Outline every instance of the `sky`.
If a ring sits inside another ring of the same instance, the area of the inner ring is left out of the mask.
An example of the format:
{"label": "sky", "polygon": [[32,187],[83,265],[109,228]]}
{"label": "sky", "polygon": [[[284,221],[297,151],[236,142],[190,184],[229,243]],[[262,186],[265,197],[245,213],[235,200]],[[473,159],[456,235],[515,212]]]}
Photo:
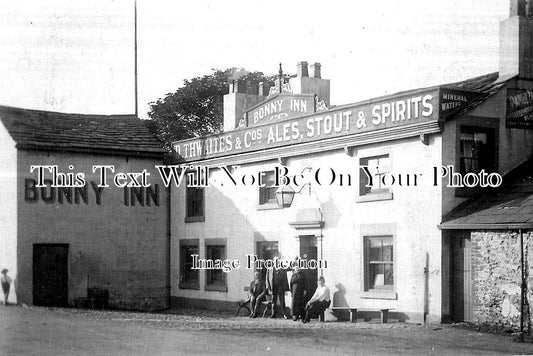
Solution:
{"label": "sky", "polygon": [[[208,74],[214,69],[236,67],[271,75],[277,73],[279,62],[286,73],[295,73],[298,61],[322,63],[322,78],[331,79],[331,104],[338,105],[351,103],[390,93],[456,81],[498,70],[498,40],[499,22],[509,16],[509,0],[450,0],[314,1],[195,0],[189,1],[137,0],[138,44],[139,117],[147,119],[150,103],[183,86],[183,80]],[[73,113],[134,114],[134,0],[68,1],[64,0],[19,1],[3,2],[0,18],[0,105]]]}

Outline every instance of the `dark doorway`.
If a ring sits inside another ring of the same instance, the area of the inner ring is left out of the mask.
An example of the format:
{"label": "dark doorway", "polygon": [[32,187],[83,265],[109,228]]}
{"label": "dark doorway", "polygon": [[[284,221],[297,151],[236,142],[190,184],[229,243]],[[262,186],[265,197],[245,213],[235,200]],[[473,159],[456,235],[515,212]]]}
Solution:
{"label": "dark doorway", "polygon": [[472,321],[472,282],[471,259],[471,242],[469,233],[457,232],[453,238],[452,243],[452,249],[451,264],[452,268],[451,293],[451,316],[453,321]]}
{"label": "dark doorway", "polygon": [[68,299],[68,244],[33,244],[33,304],[43,306],[63,306],[67,305]]}
{"label": "dark doorway", "polygon": [[[315,236],[300,236],[300,258],[309,260],[312,259],[317,259],[317,240]],[[301,269],[306,278],[307,284],[306,289],[308,298],[310,298],[314,293],[317,286],[318,274],[318,269]]]}
{"label": "dark doorway", "polygon": [[[277,241],[266,241],[262,242],[257,242],[257,255],[259,259],[265,259],[263,260],[272,259],[276,256],[279,256],[278,243]],[[261,271],[260,269],[261,275],[263,280],[265,280],[267,270],[264,267]]]}

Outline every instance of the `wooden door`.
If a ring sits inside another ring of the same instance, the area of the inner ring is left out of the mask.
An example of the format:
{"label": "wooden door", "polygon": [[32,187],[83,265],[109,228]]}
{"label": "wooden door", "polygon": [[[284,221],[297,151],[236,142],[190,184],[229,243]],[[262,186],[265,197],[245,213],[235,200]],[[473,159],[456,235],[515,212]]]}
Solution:
{"label": "wooden door", "polygon": [[472,286],[471,246],[471,241],[469,233],[460,233],[455,236],[453,240],[452,267],[451,300],[452,312],[452,320],[457,321],[473,321]]}
{"label": "wooden door", "polygon": [[33,302],[35,305],[48,306],[66,306],[68,303],[68,245],[64,244],[34,244],[33,249]]}
{"label": "wooden door", "polygon": [[[317,259],[317,244],[315,236],[300,236],[300,258],[309,260],[310,259]],[[318,273],[318,269],[302,269],[302,273],[305,275],[307,283],[306,285],[307,297],[310,298],[314,293],[317,287]]]}

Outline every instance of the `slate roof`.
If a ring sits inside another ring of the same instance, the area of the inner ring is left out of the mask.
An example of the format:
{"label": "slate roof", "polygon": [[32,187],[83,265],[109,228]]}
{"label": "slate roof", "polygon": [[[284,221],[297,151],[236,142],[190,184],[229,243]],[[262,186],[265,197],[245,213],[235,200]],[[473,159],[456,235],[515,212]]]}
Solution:
{"label": "slate roof", "polygon": [[161,144],[155,136],[149,131],[144,122],[133,115],[96,115],[72,114],[24,109],[4,106],[0,106],[0,120],[16,143],[17,148],[75,152],[162,157],[164,152]]}
{"label": "slate roof", "polygon": [[533,158],[521,165],[504,177],[504,183],[500,187],[491,189],[486,187],[487,191],[482,195],[474,199],[462,204],[444,218],[444,222],[439,226],[443,229],[516,229],[522,228],[529,229],[533,229]]}
{"label": "slate roof", "polygon": [[450,88],[468,91],[481,92],[492,92],[495,88],[499,88],[503,83],[499,79],[499,72],[494,72],[488,74],[468,79],[463,81],[446,84],[440,86],[443,87]]}

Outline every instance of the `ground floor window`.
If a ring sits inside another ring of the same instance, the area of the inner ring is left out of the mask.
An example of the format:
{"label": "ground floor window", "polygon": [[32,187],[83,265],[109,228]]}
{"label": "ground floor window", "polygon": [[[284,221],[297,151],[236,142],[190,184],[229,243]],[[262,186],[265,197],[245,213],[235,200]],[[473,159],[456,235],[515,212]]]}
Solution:
{"label": "ground floor window", "polygon": [[199,249],[198,240],[180,240],[180,262],[179,260],[180,271],[179,269],[180,277],[179,288],[186,289],[199,289],[199,277],[198,270],[192,269],[193,265],[193,255],[199,255]]}
{"label": "ground floor window", "polygon": [[365,291],[375,291],[384,290],[382,291],[394,290],[393,236],[364,236],[364,257],[365,261],[364,265],[365,273]]}
{"label": "ground floor window", "polygon": [[[220,291],[227,292],[226,276],[227,274],[221,269],[206,269],[206,275],[205,290],[210,291]],[[222,261],[226,259],[226,245],[224,240],[220,239],[215,239],[211,240],[206,240],[206,260],[211,261],[221,260]]]}

